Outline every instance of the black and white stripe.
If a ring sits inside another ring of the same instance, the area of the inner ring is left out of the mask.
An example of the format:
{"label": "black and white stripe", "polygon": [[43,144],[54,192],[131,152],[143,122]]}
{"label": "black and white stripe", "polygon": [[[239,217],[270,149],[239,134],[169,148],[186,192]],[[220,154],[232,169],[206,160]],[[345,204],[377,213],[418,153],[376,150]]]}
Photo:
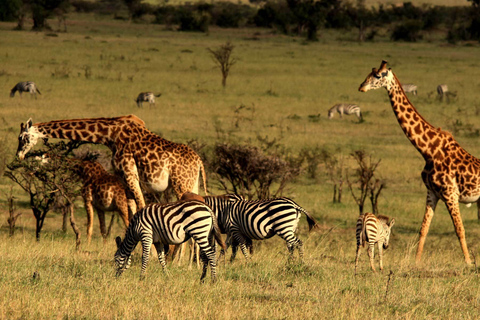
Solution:
{"label": "black and white stripe", "polygon": [[310,230],[317,225],[314,218],[305,210],[292,200],[285,197],[265,200],[247,201],[235,195],[226,195],[222,196],[210,196],[204,197],[206,202],[213,210],[218,220],[219,227],[222,233],[227,233],[227,243],[231,238],[232,246],[232,255],[231,260],[234,261],[239,245],[246,259],[249,259],[249,254],[247,250],[247,245],[251,244],[252,240],[262,240],[277,235],[286,241],[290,257],[292,259],[295,248],[299,249],[299,253],[301,260],[303,257],[303,243],[295,234],[297,230],[298,222],[302,212],[306,215]]}
{"label": "black and white stripe", "polygon": [[413,84],[402,84],[402,87],[405,93],[412,93],[413,95],[417,95],[417,86]]}
{"label": "black and white stripe", "polygon": [[355,104],[335,104],[333,107],[328,110],[328,118],[331,119],[333,118],[335,112],[337,112],[340,114],[340,118],[342,118],[344,114],[346,115],[350,115],[355,114],[358,118],[358,119],[362,120],[362,114],[359,106]]}
{"label": "black and white stripe", "polygon": [[437,86],[437,91],[439,99],[443,99],[443,98],[447,93],[449,91],[448,86],[449,85],[443,84]]}
{"label": "black and white stripe", "polygon": [[169,244],[180,244],[192,237],[200,248],[200,255],[203,262],[203,269],[201,281],[205,278],[208,266],[210,264],[212,281],[216,281],[216,258],[214,238],[225,249],[225,245],[223,241],[213,212],[206,204],[196,200],[191,200],[161,205],[157,204],[148,205],[134,215],[126,232],[125,238],[122,243],[120,236],[116,238],[118,249],[115,255],[115,262],[118,277],[121,273],[130,266],[130,255],[140,240],[142,244],[142,260],[141,277],[143,277],[148,263],[152,242],[157,250],[159,260],[164,271],[166,270],[165,253],[168,249]]}
{"label": "black and white stripe", "polygon": [[368,243],[368,255],[370,259],[370,265],[374,272],[376,272],[374,265],[374,247],[375,243],[378,243],[379,256],[380,270],[383,270],[383,250],[388,248],[391,230],[395,222],[394,218],[389,222],[389,218],[385,216],[379,215],[378,217],[371,213],[367,213],[359,216],[356,227],[356,235],[357,245],[355,265],[355,275],[361,251],[361,247],[365,247],[365,243]]}
{"label": "black and white stripe", "polygon": [[137,97],[136,102],[138,107],[142,107],[144,101],[145,102],[149,102],[150,106],[155,105],[155,97],[159,97],[162,95],[160,94],[155,95],[154,93],[150,92],[141,92]]}
{"label": "black and white stripe", "polygon": [[28,82],[20,82],[15,85],[11,90],[10,95],[10,97],[14,97],[15,93],[18,91],[20,95],[21,96],[23,92],[29,92],[30,94],[34,94],[35,98],[37,98],[36,93],[41,94],[37,87],[35,83],[30,81],[26,81]]}

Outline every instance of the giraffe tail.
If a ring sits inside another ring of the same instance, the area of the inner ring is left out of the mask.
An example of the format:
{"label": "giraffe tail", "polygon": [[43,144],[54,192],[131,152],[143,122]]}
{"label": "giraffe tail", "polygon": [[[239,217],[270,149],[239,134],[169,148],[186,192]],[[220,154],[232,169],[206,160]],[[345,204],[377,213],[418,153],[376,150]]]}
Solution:
{"label": "giraffe tail", "polygon": [[202,177],[204,190],[205,191],[205,195],[208,196],[206,180],[206,176],[204,167],[203,162],[200,162],[200,169]]}

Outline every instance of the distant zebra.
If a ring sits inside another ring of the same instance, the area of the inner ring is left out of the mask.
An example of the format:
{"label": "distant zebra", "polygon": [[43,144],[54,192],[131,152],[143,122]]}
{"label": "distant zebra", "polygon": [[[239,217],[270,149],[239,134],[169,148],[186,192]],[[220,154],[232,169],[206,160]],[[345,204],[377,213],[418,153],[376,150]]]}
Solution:
{"label": "distant zebra", "polygon": [[139,108],[143,106],[143,102],[149,102],[150,106],[155,105],[155,97],[160,97],[161,95],[161,93],[156,95],[154,93],[150,92],[144,92],[140,93],[135,101],[136,101],[137,105]]}
{"label": "distant zebra", "polygon": [[444,97],[446,96],[448,91],[449,91],[448,86],[449,85],[443,84],[437,86],[438,99],[443,100]]}
{"label": "distant zebra", "polygon": [[159,261],[166,272],[165,251],[168,251],[169,244],[180,244],[192,237],[199,246],[201,252],[200,256],[203,262],[203,270],[200,281],[205,278],[208,266],[210,265],[212,281],[216,281],[216,269],[215,238],[222,248],[226,248],[221,236],[214,214],[208,206],[198,200],[190,200],[161,205],[157,204],[151,204],[138,211],[131,220],[123,241],[118,236],[116,240],[118,249],[115,254],[115,263],[117,270],[117,276],[121,275],[124,270],[128,268],[131,262],[131,254],[140,240],[142,244],[142,261],[141,276],[143,278],[149,258],[152,242],[157,250]]}
{"label": "distant zebra", "polygon": [[328,118],[331,119],[333,118],[335,112],[337,112],[340,114],[340,118],[342,118],[343,114],[348,115],[356,114],[355,115],[359,118],[357,119],[362,120],[362,114],[359,106],[354,104],[335,104],[333,107],[328,110]]}
{"label": "distant zebra", "polygon": [[371,213],[367,213],[359,216],[356,227],[356,233],[357,245],[355,265],[355,275],[356,273],[359,259],[361,252],[361,247],[366,245],[364,244],[368,242],[368,255],[370,259],[370,265],[374,272],[376,272],[374,265],[374,247],[375,243],[378,243],[379,256],[380,270],[383,270],[383,250],[388,248],[391,231],[391,229],[395,223],[394,218],[389,222],[389,218],[381,215],[377,216]]}
{"label": "distant zebra", "polygon": [[217,218],[219,226],[221,232],[227,234],[227,239],[231,238],[232,246],[232,252],[231,261],[234,261],[239,245],[246,259],[249,260],[249,254],[247,250],[247,245],[251,243],[252,239],[257,240],[268,239],[276,234],[286,241],[289,254],[292,259],[296,247],[299,252],[300,259],[303,259],[303,242],[295,236],[301,213],[306,215],[309,226],[309,230],[317,226],[313,217],[305,210],[292,200],[284,197],[280,198],[264,200],[248,201],[242,199],[235,195],[229,195],[221,196],[204,196],[206,204],[212,208]]}
{"label": "distant zebra", "polygon": [[11,90],[10,95],[10,97],[14,97],[15,93],[18,91],[20,95],[21,96],[23,92],[29,92],[30,94],[34,94],[36,100],[37,98],[37,97],[36,93],[41,94],[37,87],[35,83],[30,81],[26,81],[28,82],[20,82],[15,85]]}
{"label": "distant zebra", "polygon": [[417,86],[413,84],[402,84],[402,87],[405,93],[412,93],[413,95],[417,95]]}

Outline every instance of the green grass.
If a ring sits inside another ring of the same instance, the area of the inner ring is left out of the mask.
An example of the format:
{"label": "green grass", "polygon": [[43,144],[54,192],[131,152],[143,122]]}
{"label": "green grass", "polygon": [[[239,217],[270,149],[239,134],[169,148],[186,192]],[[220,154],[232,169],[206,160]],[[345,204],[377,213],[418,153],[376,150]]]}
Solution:
{"label": "green grass", "polygon": [[[134,24],[73,15],[69,20],[68,33],[58,33],[56,38],[43,33],[11,31],[15,24],[0,23],[0,124],[0,136],[7,160],[12,160],[15,154],[19,124],[32,116],[33,122],[86,117],[110,117],[134,113],[144,120],[148,128],[169,140],[184,142],[195,139],[209,147],[220,141],[217,131],[229,132],[228,139],[255,144],[257,135],[275,138],[294,155],[304,148],[322,147],[345,157],[347,167],[353,170],[355,165],[349,155],[353,150],[363,149],[381,162],[377,172],[388,181],[380,199],[380,212],[396,219],[391,245],[384,257],[385,273],[372,274],[364,252],[358,276],[354,278],[355,226],[358,210],[345,185],[342,204],[331,204],[332,186],[322,166],[316,181],[302,176],[283,194],[293,198],[317,218],[322,227],[320,232],[308,235],[305,219],[301,219],[299,235],[306,243],[305,265],[286,263],[284,243],[275,238],[262,242],[248,266],[240,256],[235,263],[220,264],[218,284],[199,284],[200,270],[169,264],[171,276],[164,276],[154,256],[150,261],[145,281],[139,281],[140,259],[137,253],[131,268],[119,279],[114,278],[113,259],[115,245],[112,239],[104,246],[96,222],[91,246],[83,244],[80,252],[75,252],[73,232],[61,233],[61,215],[49,213],[39,244],[34,241],[34,219],[22,191],[16,190],[20,216],[16,236],[8,238],[6,196],[10,183],[2,177],[0,203],[0,318],[67,318],[106,319],[169,318],[305,319],[322,318],[361,319],[476,318],[479,311],[479,280],[475,267],[466,267],[449,214],[440,202],[425,247],[422,264],[417,267],[414,262],[418,232],[423,216],[426,191],[420,178],[424,160],[404,136],[394,117],[385,90],[359,94],[358,87],[370,70],[386,58],[400,81],[418,84],[419,94],[410,100],[430,123],[450,131],[455,120],[479,130],[480,57],[478,44],[449,46],[435,33],[422,43],[390,43],[381,37],[374,43],[357,44],[355,32],[324,32],[319,42],[306,44],[303,39],[272,34],[270,30],[241,29],[237,30],[212,29],[208,35],[167,31],[162,26]],[[227,41],[232,41],[237,62],[232,69],[225,90],[221,88],[221,78],[206,48],[215,48]],[[479,253],[480,228],[475,207],[461,207],[469,248],[477,257]],[[364,124],[351,117],[327,119],[327,109],[339,102],[359,103],[365,115]],[[36,100],[28,96],[9,98],[8,92],[18,81],[35,80],[43,94]],[[459,95],[454,102],[440,104],[427,95],[442,82]],[[138,109],[134,101],[138,93],[147,90],[163,93],[154,108]],[[479,136],[460,133],[455,138],[472,154],[480,156]],[[243,104],[255,110],[243,110],[239,128],[233,128],[235,108]],[[80,202],[76,214],[84,239],[86,216]],[[208,177],[211,192],[218,192],[214,177]],[[113,235],[121,234],[123,228],[117,223]],[[386,293],[386,287],[390,270],[394,273]],[[85,66],[90,68],[92,77],[85,78]],[[319,114],[318,122],[311,121],[309,116]],[[41,276],[33,280],[34,271]]]}

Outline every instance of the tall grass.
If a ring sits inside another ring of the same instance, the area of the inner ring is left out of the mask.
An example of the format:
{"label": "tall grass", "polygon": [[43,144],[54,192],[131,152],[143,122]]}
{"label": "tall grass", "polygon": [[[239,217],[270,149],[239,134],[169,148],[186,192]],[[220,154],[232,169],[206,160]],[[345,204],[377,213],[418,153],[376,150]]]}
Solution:
{"label": "tall grass", "polygon": [[[18,229],[14,238],[8,238],[6,197],[0,195],[0,318],[69,318],[128,319],[162,317],[170,319],[228,318],[241,319],[288,318],[475,318],[479,311],[479,279],[475,267],[466,267],[447,211],[440,202],[427,239],[423,260],[419,267],[414,264],[417,235],[423,216],[426,191],[420,179],[423,159],[404,136],[393,115],[385,91],[358,93],[357,88],[371,69],[386,58],[400,81],[418,84],[420,94],[409,98],[430,123],[448,130],[453,121],[479,129],[480,56],[476,45],[448,47],[440,40],[412,44],[383,41],[359,44],[354,41],[356,33],[324,33],[318,43],[304,43],[302,39],[270,34],[270,30],[211,30],[209,35],[167,31],[158,26],[99,20],[93,16],[71,16],[68,32],[54,37],[41,33],[11,31],[14,24],[0,23],[0,85],[4,94],[0,95],[0,133],[8,161],[14,158],[19,124],[31,117],[34,122],[73,118],[117,116],[134,113],[145,121],[148,128],[169,140],[184,142],[195,139],[209,146],[226,138],[240,142],[257,144],[257,135],[275,139],[294,155],[304,148],[324,148],[346,159],[346,165],[352,172],[355,162],[348,157],[352,151],[362,149],[381,161],[378,172],[388,182],[379,202],[380,211],[396,219],[390,248],[385,253],[385,273],[374,274],[369,270],[366,253],[361,257],[360,273],[355,279],[353,272],[355,245],[354,229],[358,210],[346,189],[341,205],[331,203],[333,189],[322,167],[316,180],[301,176],[285,193],[317,217],[322,227],[320,232],[308,235],[305,220],[301,219],[299,232],[306,245],[305,264],[287,262],[285,244],[275,237],[261,243],[249,265],[240,257],[233,263],[220,263],[218,284],[199,284],[200,270],[169,264],[170,276],[163,275],[156,259],[151,259],[145,281],[139,281],[140,259],[136,254],[132,268],[115,280],[112,262],[115,246],[112,239],[104,246],[95,224],[93,244],[75,253],[73,233],[61,234],[61,215],[48,214],[40,243],[34,242],[34,220],[22,192],[17,190],[19,211],[24,212],[17,223]],[[225,91],[221,86],[221,77],[206,49],[215,48],[227,41],[232,41],[237,64],[232,68]],[[469,248],[478,257],[480,234],[475,208],[461,206]],[[359,103],[366,121],[361,123],[354,117],[327,119],[326,112],[334,104],[341,102]],[[9,91],[18,81],[35,81],[43,94],[36,100],[28,96],[8,98]],[[442,82],[458,93],[455,101],[440,104],[429,94]],[[154,107],[137,108],[134,100],[138,93],[146,90],[163,93]],[[456,140],[474,155],[480,156],[479,136],[459,132]],[[236,108],[243,104],[254,109],[237,129],[234,125]],[[76,213],[79,226],[87,221],[80,203]],[[0,190],[7,190],[10,182],[2,177]],[[209,188],[216,194],[214,177],[209,177]],[[121,225],[115,224],[114,235],[122,233]],[[393,273],[386,292],[389,270]],[[319,121],[312,121],[310,115],[319,115]]]}

